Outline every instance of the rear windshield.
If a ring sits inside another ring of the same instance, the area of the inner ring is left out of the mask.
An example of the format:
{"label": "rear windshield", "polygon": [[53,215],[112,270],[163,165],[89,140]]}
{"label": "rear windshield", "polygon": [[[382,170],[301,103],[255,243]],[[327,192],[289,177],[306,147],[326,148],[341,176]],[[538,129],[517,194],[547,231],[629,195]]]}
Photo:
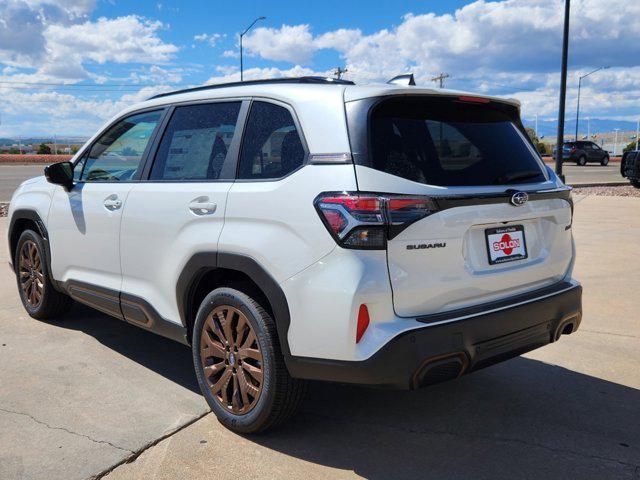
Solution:
{"label": "rear windshield", "polygon": [[375,107],[371,115],[370,140],[372,167],[381,171],[424,184],[443,186],[474,186],[540,182],[546,180],[539,161],[527,144],[524,135],[518,127],[517,111],[514,107],[496,102],[482,103],[462,101],[457,98],[429,98],[404,97],[386,100]]}

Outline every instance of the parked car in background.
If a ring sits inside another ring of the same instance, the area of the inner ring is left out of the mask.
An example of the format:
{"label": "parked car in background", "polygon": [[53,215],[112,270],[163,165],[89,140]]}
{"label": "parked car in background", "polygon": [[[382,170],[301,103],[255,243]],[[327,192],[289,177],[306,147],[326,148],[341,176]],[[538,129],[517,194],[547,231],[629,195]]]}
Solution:
{"label": "parked car in background", "polygon": [[[573,142],[568,142],[563,145],[563,162],[575,162],[578,166],[583,166],[590,162],[591,163],[597,162],[604,166],[608,164],[610,159],[609,152],[603,149],[595,143],[590,141],[575,141]],[[556,148],[554,148],[554,157],[556,152]]]}
{"label": "parked car in background", "polygon": [[622,157],[620,171],[622,176],[629,179],[632,185],[637,188],[640,188],[640,150],[626,151]]}

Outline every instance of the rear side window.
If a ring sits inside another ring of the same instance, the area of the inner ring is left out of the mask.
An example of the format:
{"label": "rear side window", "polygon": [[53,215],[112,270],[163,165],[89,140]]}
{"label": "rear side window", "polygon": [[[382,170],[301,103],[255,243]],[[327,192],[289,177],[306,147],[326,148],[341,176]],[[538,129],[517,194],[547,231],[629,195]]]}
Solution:
{"label": "rear side window", "polygon": [[228,152],[235,130],[241,102],[230,102],[185,106],[176,108],[163,135],[151,172],[150,180],[179,181],[215,180],[221,178],[221,173],[228,158]]}
{"label": "rear side window", "polygon": [[514,108],[502,104],[466,102],[451,98],[403,98],[385,100],[374,109],[371,116],[370,141],[373,168],[420,183],[441,186],[469,186],[540,182],[546,180],[539,162],[516,125],[518,115]]}
{"label": "rear side window", "polygon": [[239,179],[270,179],[283,177],[303,165],[305,153],[301,140],[291,113],[284,107],[265,102],[253,101],[244,136],[238,174]]}

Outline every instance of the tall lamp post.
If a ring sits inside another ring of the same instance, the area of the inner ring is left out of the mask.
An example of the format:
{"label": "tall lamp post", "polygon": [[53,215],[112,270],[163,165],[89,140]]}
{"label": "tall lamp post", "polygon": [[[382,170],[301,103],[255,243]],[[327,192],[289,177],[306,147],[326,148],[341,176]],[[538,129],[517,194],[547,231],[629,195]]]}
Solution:
{"label": "tall lamp post", "polygon": [[559,109],[556,154],[555,163],[556,172],[562,181],[564,181],[564,177],[562,173],[563,149],[564,137],[565,104],[566,98],[566,84],[567,70],[568,48],[569,23],[570,11],[570,0],[565,0],[564,25],[563,38],[562,57],[561,78],[559,104]]}
{"label": "tall lamp post", "polygon": [[243,43],[243,36],[259,21],[264,20],[267,18],[263,16],[262,16],[255,19],[240,35],[239,43],[240,49],[240,73],[241,79],[240,77],[241,83],[243,80],[243,46],[242,41]]}
{"label": "tall lamp post", "polygon": [[581,84],[582,80],[592,74],[604,69],[608,69],[610,66],[604,66],[596,69],[584,75],[579,77],[579,83],[577,103],[576,119],[575,136],[575,141],[579,140],[578,139],[579,112],[580,106],[580,102]]}

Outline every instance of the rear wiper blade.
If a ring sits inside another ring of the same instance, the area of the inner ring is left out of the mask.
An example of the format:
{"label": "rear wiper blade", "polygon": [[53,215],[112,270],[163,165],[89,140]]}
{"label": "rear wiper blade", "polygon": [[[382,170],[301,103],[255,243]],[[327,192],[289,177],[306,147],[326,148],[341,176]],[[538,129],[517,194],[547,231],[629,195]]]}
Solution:
{"label": "rear wiper blade", "polygon": [[542,175],[542,172],[538,170],[526,170],[528,171],[523,171],[505,174],[498,177],[492,182],[495,184],[500,184],[511,183],[536,177]]}

